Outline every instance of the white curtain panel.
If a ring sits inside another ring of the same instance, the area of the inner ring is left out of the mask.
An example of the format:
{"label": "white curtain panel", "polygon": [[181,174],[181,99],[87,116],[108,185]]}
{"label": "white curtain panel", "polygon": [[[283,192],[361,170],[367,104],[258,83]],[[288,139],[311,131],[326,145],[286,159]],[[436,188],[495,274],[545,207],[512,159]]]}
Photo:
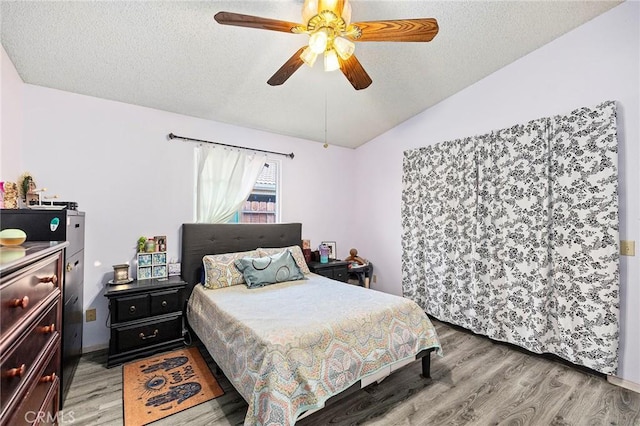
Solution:
{"label": "white curtain panel", "polygon": [[254,186],[257,179],[265,164],[266,156],[253,153],[247,153],[231,149],[203,146],[198,146],[196,150],[197,174],[197,223],[226,223],[236,213],[246,200]]}
{"label": "white curtain panel", "polygon": [[498,340],[516,344],[536,353],[552,353],[577,364],[608,374],[616,373],[618,358],[619,275],[617,148],[615,102],[606,102],[593,108],[581,108],[568,115],[536,120],[480,136],[455,140],[405,152],[403,167],[402,220],[403,230],[402,276],[404,295],[414,300],[435,317]]}

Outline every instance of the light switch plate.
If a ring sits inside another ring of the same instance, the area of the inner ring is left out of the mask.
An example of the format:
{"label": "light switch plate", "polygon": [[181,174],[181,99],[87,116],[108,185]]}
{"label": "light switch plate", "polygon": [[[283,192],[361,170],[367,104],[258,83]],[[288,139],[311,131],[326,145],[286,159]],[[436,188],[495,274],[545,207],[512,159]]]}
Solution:
{"label": "light switch plate", "polygon": [[621,240],[620,243],[620,253],[621,255],[630,256],[635,256],[635,241],[629,240]]}

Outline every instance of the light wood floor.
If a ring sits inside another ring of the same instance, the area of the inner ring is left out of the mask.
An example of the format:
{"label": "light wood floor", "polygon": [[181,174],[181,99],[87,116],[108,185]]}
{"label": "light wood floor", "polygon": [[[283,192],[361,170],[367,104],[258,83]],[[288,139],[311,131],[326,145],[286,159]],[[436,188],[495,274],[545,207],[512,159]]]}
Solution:
{"label": "light wood floor", "polygon": [[[640,394],[609,384],[604,378],[546,358],[529,354],[505,344],[497,343],[433,320],[444,350],[444,357],[432,356],[432,379],[420,378],[420,362],[416,362],[394,373],[380,384],[361,390],[297,423],[302,426],[317,425],[517,425],[640,425]],[[65,419],[75,419],[66,425],[122,425],[122,367],[106,368],[106,351],[83,355],[64,407]],[[223,376],[217,376],[225,395],[154,423],[153,426],[242,425],[247,408],[246,403]],[[204,357],[213,365],[208,354]]]}

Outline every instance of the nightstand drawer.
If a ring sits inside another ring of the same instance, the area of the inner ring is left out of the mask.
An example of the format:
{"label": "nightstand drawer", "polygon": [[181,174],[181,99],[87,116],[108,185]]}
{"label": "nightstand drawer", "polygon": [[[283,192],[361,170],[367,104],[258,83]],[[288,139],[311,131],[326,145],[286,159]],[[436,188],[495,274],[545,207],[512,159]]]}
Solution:
{"label": "nightstand drawer", "polygon": [[333,269],[333,279],[338,281],[347,282],[348,278],[348,269],[345,265],[345,267],[337,267]]}
{"label": "nightstand drawer", "polygon": [[118,352],[122,352],[159,343],[181,338],[182,334],[182,316],[178,315],[170,318],[152,321],[140,324],[122,327],[117,327],[112,329],[112,339],[115,338],[117,342],[115,348]]}
{"label": "nightstand drawer", "polygon": [[147,317],[150,313],[149,294],[139,295],[124,297],[119,297],[113,300],[115,304],[115,314],[113,320],[114,324]]}
{"label": "nightstand drawer", "polygon": [[151,302],[151,315],[159,315],[174,312],[181,311],[182,308],[181,303],[181,289],[177,289],[173,290],[155,293],[150,294]]}
{"label": "nightstand drawer", "polygon": [[324,269],[319,269],[315,271],[313,271],[317,274],[333,279],[334,277],[334,272],[333,268],[322,268]]}

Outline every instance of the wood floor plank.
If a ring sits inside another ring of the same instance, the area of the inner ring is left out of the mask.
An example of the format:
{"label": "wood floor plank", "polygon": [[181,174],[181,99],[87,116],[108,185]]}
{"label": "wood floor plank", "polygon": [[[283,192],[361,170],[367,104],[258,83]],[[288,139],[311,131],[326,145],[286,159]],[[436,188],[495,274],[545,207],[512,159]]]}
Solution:
{"label": "wood floor plank", "polygon": [[[420,378],[420,362],[413,363],[394,373],[379,384],[368,387],[298,422],[299,426],[350,425],[386,426],[395,425],[533,425],[576,426],[593,425],[640,426],[640,394],[610,384],[602,377],[560,362],[526,352],[433,320],[443,347],[444,357],[432,356],[432,378]],[[99,351],[83,355],[64,406],[63,425],[122,426],[122,367],[106,368],[106,351]],[[167,426],[242,425],[248,405],[224,376],[217,372],[210,356],[205,351],[204,356],[224,391],[225,395],[153,423],[152,426]]]}

